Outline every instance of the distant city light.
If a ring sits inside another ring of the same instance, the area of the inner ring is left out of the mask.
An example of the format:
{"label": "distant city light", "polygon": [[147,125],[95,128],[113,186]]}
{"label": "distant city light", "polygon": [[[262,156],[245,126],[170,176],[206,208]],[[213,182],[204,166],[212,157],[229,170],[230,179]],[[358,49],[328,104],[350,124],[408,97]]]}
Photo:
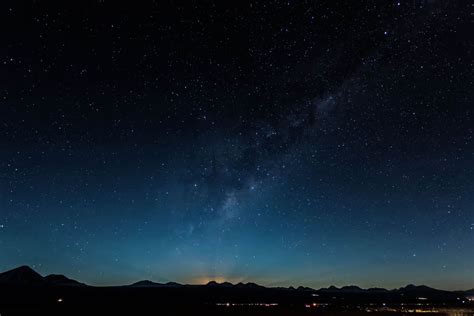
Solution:
{"label": "distant city light", "polygon": [[228,307],[232,306],[256,306],[269,307],[278,306],[278,303],[239,303],[233,303],[228,302],[224,303],[216,303],[216,306],[224,306]]}

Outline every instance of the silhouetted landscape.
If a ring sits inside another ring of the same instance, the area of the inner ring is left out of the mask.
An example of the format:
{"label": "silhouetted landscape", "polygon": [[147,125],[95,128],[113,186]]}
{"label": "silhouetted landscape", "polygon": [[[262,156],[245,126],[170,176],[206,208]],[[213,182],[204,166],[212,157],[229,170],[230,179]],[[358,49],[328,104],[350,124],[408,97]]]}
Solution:
{"label": "silhouetted landscape", "polygon": [[139,281],[130,285],[103,287],[90,286],[62,275],[53,275],[42,276],[26,265],[0,274],[0,315],[13,315],[43,312],[61,314],[80,314],[89,313],[97,309],[123,313],[131,313],[150,310],[171,315],[194,313],[217,314],[293,315],[336,315],[340,314],[355,315],[368,313],[379,315],[400,315],[411,313],[430,313],[434,315],[474,315],[474,290],[464,291],[445,291],[422,285],[413,285],[391,290],[380,288],[363,289],[357,286],[345,286],[340,288],[333,286],[316,290],[308,287],[266,287],[253,283],[219,283],[212,281],[204,285],[188,285],[171,282],[167,283],[157,283],[147,280]]}
{"label": "silhouetted landscape", "polygon": [[0,308],[0,316],[29,315],[289,315],[428,315],[474,316],[474,171],[473,6],[469,1],[423,0],[357,1],[353,0],[149,1],[88,0],[78,1],[0,0],[0,269]]}

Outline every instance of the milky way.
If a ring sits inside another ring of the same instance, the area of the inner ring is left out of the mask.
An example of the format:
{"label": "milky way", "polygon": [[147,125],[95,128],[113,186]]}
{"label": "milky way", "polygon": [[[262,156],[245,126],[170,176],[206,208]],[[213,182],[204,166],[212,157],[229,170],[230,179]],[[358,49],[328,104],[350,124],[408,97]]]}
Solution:
{"label": "milky way", "polygon": [[291,1],[252,2],[228,7],[224,4],[180,5],[145,3],[130,7],[99,0],[90,5],[67,5],[2,3],[0,68],[0,271],[27,263],[42,273],[62,273],[90,284],[123,284],[141,279],[195,283],[219,280],[255,282],[267,285],[302,285],[309,286],[348,285],[396,287],[413,282],[449,289],[462,289],[474,286],[474,218],[472,82],[468,5],[438,1],[393,1],[382,4]]}

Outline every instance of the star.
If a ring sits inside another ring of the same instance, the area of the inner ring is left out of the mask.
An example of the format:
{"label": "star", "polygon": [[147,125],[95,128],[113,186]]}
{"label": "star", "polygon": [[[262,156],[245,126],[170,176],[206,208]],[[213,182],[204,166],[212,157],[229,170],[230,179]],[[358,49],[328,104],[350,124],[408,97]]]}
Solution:
{"label": "star", "polygon": [[[366,5],[357,1],[309,3],[301,1],[267,5],[262,1],[235,8],[226,4],[175,5],[171,2],[158,8],[138,1],[133,14],[124,19],[108,1],[100,1],[101,9],[82,22],[81,10],[66,10],[47,3],[24,10],[21,5],[11,5],[12,11],[0,12],[0,18],[11,24],[0,63],[2,80],[0,120],[0,253],[10,253],[4,264],[23,264],[36,260],[47,262],[61,271],[75,273],[79,264],[91,282],[127,281],[152,268],[163,277],[187,281],[214,265],[216,275],[227,271],[248,279],[265,277],[269,284],[277,280],[300,281],[319,287],[320,274],[333,262],[324,279],[340,283],[371,283],[384,286],[413,278],[444,288],[456,283],[467,288],[473,260],[472,175],[471,166],[473,143],[469,49],[452,49],[467,44],[469,30],[455,1],[415,0],[417,14],[411,14],[412,2],[395,0],[387,5]],[[382,262],[395,271],[385,278],[376,273]],[[433,272],[442,267],[451,278],[441,280]],[[102,274],[98,274],[106,261],[115,263]],[[346,263],[355,269],[346,274],[340,265]],[[400,257],[413,266],[397,264]],[[261,253],[254,259],[247,254]],[[19,248],[21,255],[9,250]],[[230,251],[238,243],[238,252]]]}

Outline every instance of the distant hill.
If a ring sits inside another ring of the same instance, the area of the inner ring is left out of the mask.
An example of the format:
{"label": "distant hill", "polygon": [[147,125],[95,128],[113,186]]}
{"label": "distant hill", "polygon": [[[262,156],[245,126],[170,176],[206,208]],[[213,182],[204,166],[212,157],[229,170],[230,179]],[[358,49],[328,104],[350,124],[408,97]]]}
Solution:
{"label": "distant hill", "polygon": [[236,288],[253,289],[257,289],[266,288],[262,286],[255,283],[250,282],[246,283],[245,283],[240,282],[235,285]]}
{"label": "distant hill", "polygon": [[370,288],[366,290],[369,292],[373,292],[371,293],[380,292],[378,293],[383,292],[388,292],[388,290],[384,288],[373,287],[375,288]]}
{"label": "distant hill", "polygon": [[147,280],[143,280],[134,283],[128,286],[139,287],[148,287],[161,286],[161,284],[151,281]]}
{"label": "distant hill", "polygon": [[85,284],[69,278],[63,275],[53,274],[51,274],[43,278],[49,284],[59,285],[64,286],[85,286]]}
{"label": "distant hill", "polygon": [[206,284],[207,287],[217,287],[230,288],[234,286],[232,283],[228,282],[219,283],[215,281],[211,281]]}
{"label": "distant hill", "polygon": [[4,272],[0,274],[0,284],[19,285],[38,285],[46,283],[43,277],[31,268],[27,266],[20,266],[20,267]]}
{"label": "distant hill", "polygon": [[[339,287],[331,286],[317,290],[307,287],[266,287],[253,283],[208,282],[204,285],[184,285],[172,282],[160,283],[149,280],[143,280],[126,286],[107,286],[103,287],[89,286],[60,274],[52,274],[44,277],[29,267],[23,266],[0,274],[0,312],[11,307],[20,311],[17,315],[30,315],[32,310],[43,309],[45,315],[87,315],[97,307],[110,311],[115,315],[139,315],[141,307],[145,311],[156,310],[157,314],[180,315],[229,315],[259,315],[360,315],[361,308],[368,308],[372,311],[375,308],[385,309],[388,304],[413,308],[420,306],[447,306],[457,308],[470,308],[474,313],[474,306],[468,298],[473,291],[445,291],[431,288],[424,285],[412,285],[390,290],[379,288],[364,289],[354,285]],[[332,313],[335,311],[350,312],[344,314]],[[375,316],[380,314],[370,313]]]}
{"label": "distant hill", "polygon": [[471,290],[461,291],[460,292],[468,296],[474,296],[474,289],[470,289]]}
{"label": "distant hill", "polygon": [[[298,288],[288,287],[269,288],[253,283],[244,283],[240,282],[235,285],[229,282],[219,283],[215,281],[211,281],[204,285],[183,285],[175,282],[159,283],[148,280],[143,280],[126,286],[133,288],[187,288],[191,287],[195,289],[202,288],[211,289],[225,289],[241,291],[245,291],[253,289],[279,291],[284,291],[290,293],[312,294],[322,297],[328,296],[333,297],[335,296],[340,297],[357,295],[360,297],[376,297],[417,300],[418,299],[431,299],[440,300],[444,299],[457,300],[460,296],[465,297],[470,296],[474,296],[474,289],[463,291],[448,291],[436,289],[423,285],[415,285],[411,284],[397,289],[389,290],[382,288],[375,288],[363,289],[355,285],[345,286],[339,288],[333,285],[328,287],[317,290],[307,287],[299,286]],[[80,286],[86,287],[87,285],[59,274],[51,274],[44,277],[28,266],[20,266],[20,267],[1,273],[0,274],[0,286],[59,286],[63,287]]]}
{"label": "distant hill", "polygon": [[20,267],[1,273],[0,274],[0,285],[21,286],[38,286],[42,285],[65,286],[84,286],[86,285],[75,280],[68,278],[64,275],[52,274],[45,277],[42,276],[38,273],[28,266],[20,266]]}
{"label": "distant hill", "polygon": [[158,283],[148,280],[141,280],[143,281],[139,281],[128,286],[137,287],[177,287],[184,286],[180,284],[175,282],[162,283]]}

